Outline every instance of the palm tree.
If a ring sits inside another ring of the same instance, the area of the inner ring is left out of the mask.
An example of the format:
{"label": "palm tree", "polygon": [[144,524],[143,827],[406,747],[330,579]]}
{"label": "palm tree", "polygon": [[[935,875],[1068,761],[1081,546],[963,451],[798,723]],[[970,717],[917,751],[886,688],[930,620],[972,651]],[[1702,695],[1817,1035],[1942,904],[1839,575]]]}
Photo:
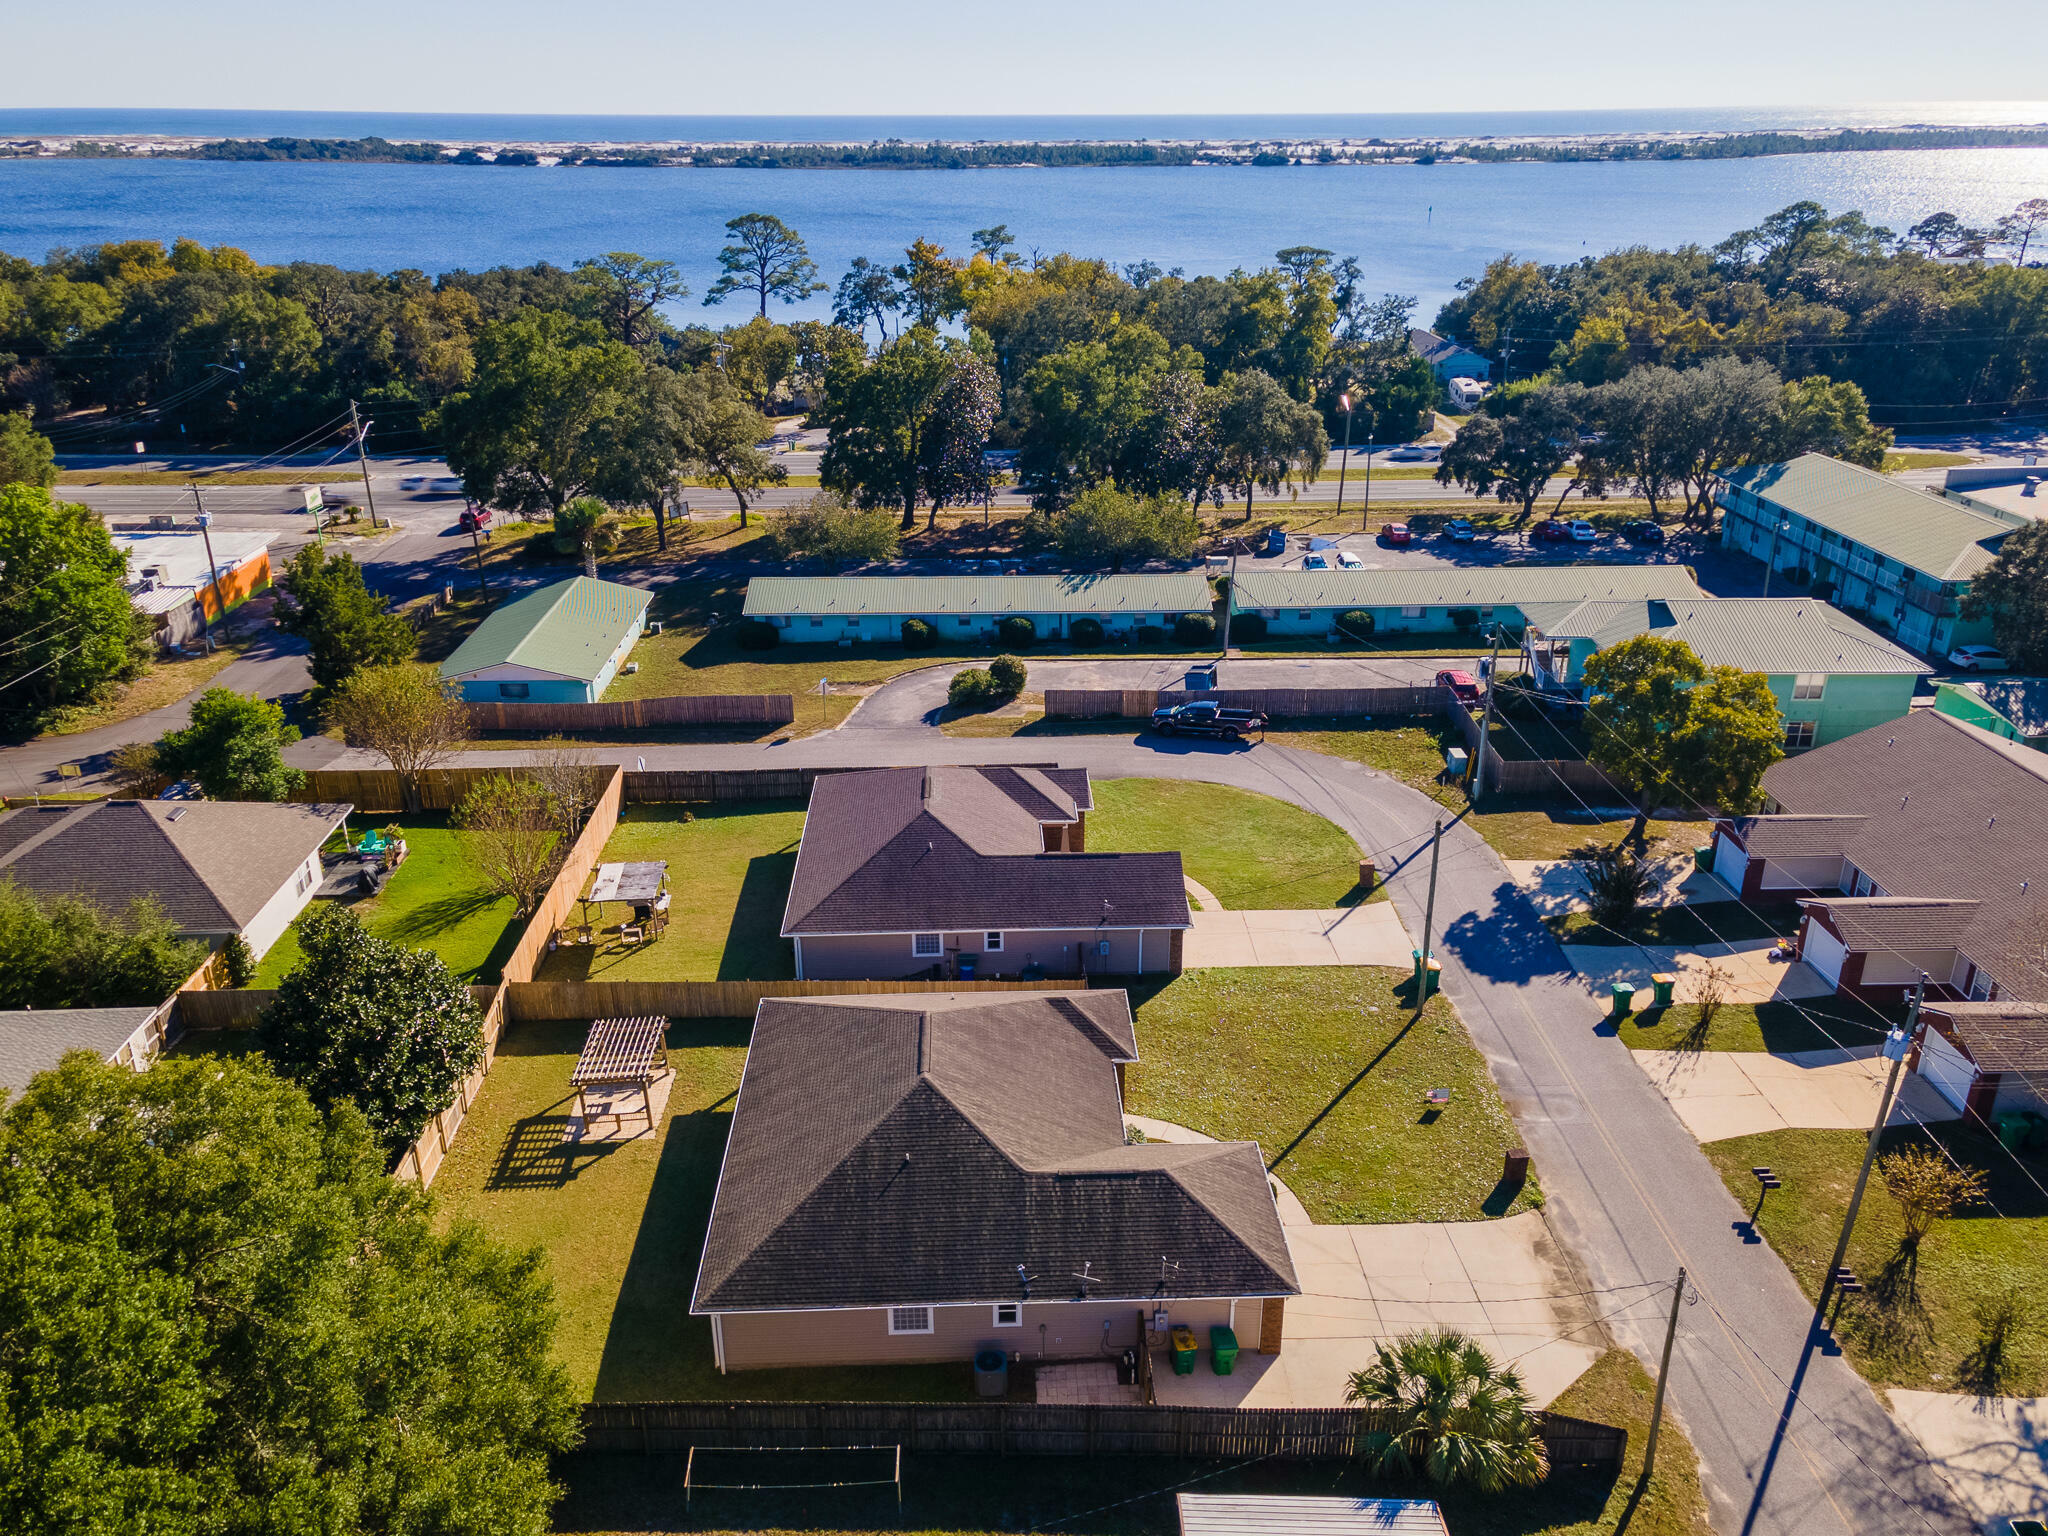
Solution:
{"label": "palm tree", "polygon": [[1547,1456],[1532,1415],[1527,1389],[1515,1369],[1498,1366],[1480,1345],[1454,1330],[1407,1334],[1391,1345],[1379,1344],[1375,1364],[1350,1376],[1346,1400],[1384,1410],[1388,1427],[1367,1437],[1364,1449],[1376,1472],[1396,1476],[1416,1471],[1410,1448],[1422,1456],[1421,1471],[1439,1487],[1466,1482],[1485,1492],[1535,1484],[1547,1473]]}

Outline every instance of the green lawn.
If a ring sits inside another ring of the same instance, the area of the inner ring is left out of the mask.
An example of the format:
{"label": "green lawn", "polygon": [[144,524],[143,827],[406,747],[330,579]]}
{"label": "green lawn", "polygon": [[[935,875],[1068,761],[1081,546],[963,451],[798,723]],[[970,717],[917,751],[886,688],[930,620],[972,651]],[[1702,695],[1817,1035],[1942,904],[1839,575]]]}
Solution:
{"label": "green lawn", "polygon": [[972,1395],[967,1366],[753,1372],[720,1377],[714,1366],[708,1321],[689,1316],[688,1306],[740,1077],[751,1020],[688,1020],[670,1024],[667,1056],[676,1075],[659,1137],[575,1151],[560,1141],[571,1102],[568,1080],[588,1027],[577,1021],[519,1024],[508,1029],[481,1093],[433,1187],[442,1220],[475,1219],[501,1241],[546,1251],[561,1313],[555,1346],[578,1392],[603,1400],[702,1398],[787,1398],[941,1399]]}
{"label": "green lawn", "polygon": [[[681,1457],[575,1454],[560,1464],[568,1495],[554,1514],[557,1532],[604,1536],[712,1530],[835,1532],[908,1531],[947,1536],[1040,1529],[1085,1536],[1178,1536],[1175,1491],[1194,1484],[1202,1493],[1303,1494],[1436,1498],[1459,1536],[1708,1536],[1694,1449],[1671,1417],[1665,1420],[1656,1479],[1637,1493],[1653,1388],[1650,1378],[1627,1350],[1606,1351],[1555,1403],[1558,1412],[1626,1428],[1630,1437],[1620,1476],[1564,1471],[1532,1490],[1443,1493],[1420,1482],[1377,1481],[1356,1467],[1325,1462],[1194,1462],[1158,1457],[1004,1459],[940,1455],[903,1457],[903,1509],[899,1517],[894,1488],[698,1494],[686,1514],[681,1489]],[[790,1476],[817,1477],[824,1463],[812,1461]],[[873,1475],[865,1466],[844,1475]]]}
{"label": "green lawn", "polygon": [[1956,453],[1920,450],[1904,450],[1885,453],[1881,472],[1890,475],[1907,470],[1957,467],[1973,462],[1969,455]]}
{"label": "green lawn", "polygon": [[[605,861],[667,860],[672,904],[669,927],[656,942],[635,948],[565,946],[546,958],[538,978],[547,981],[728,980],[774,980],[794,977],[793,950],[778,934],[804,822],[804,802],[791,800],[725,805],[637,805],[628,807],[602,853]],[[622,908],[612,907],[607,916],[615,922]]]}
{"label": "green lawn", "polygon": [[1185,873],[1214,893],[1227,910],[1322,909],[1359,904],[1357,845],[1339,827],[1290,803],[1241,789],[1190,781],[1136,778],[1098,781],[1092,785],[1096,809],[1087,816],[1087,847],[1094,852],[1180,851]]}
{"label": "green lawn", "polygon": [[1694,947],[1717,942],[1743,942],[1787,935],[1797,931],[1801,910],[1792,902],[1761,903],[1753,906],[1734,900],[1640,908],[1624,931],[1599,924],[1588,911],[1553,914],[1544,920],[1560,942],[1580,945],[1619,946],[1635,944]]}
{"label": "green lawn", "polygon": [[[1938,1138],[1957,1162],[1990,1174],[1990,1203],[1936,1224],[1916,1257],[1901,1250],[1901,1210],[1874,1173],[1847,1259],[1867,1290],[1846,1303],[1837,1332],[1852,1361],[1876,1384],[1922,1390],[2034,1396],[2048,1390],[2048,1340],[2040,1326],[2039,1283],[2048,1263],[2048,1160],[2024,1152],[2019,1163],[1981,1134],[1951,1122],[1931,1129],[1895,1128],[1885,1132],[1885,1151]],[[1865,1145],[1865,1133],[1846,1130],[1791,1130],[1710,1143],[1703,1148],[1746,1209],[1757,1201],[1752,1166],[1770,1165],[1784,1184],[1765,1199],[1757,1225],[1812,1298],[1830,1258]],[[1979,1306],[2015,1288],[2032,1314],[1997,1367],[1985,1359]]]}
{"label": "green lawn", "polygon": [[[372,932],[389,940],[437,952],[461,980],[477,983],[493,982],[524,927],[513,919],[512,900],[491,895],[463,860],[445,815],[366,819],[350,826],[355,836],[372,826],[398,826],[410,852],[378,897],[353,904]],[[274,988],[302,957],[295,924],[265,953],[252,987]]]}
{"label": "green lawn", "polygon": [[[1132,983],[1141,1061],[1129,1073],[1127,1103],[1132,1112],[1178,1123],[1219,1139],[1258,1141],[1269,1163],[1319,1223],[1479,1220],[1529,1208],[1542,1201],[1535,1179],[1518,1189],[1501,1184],[1503,1156],[1520,1138],[1479,1053],[1448,1003],[1438,997],[1413,1023],[1412,985],[1384,969],[1331,967],[1290,969],[1203,969],[1163,982]],[[1421,1101],[1432,1086],[1452,1089],[1451,1107],[1432,1116]]]}
{"label": "green lawn", "polygon": [[[1388,774],[1429,795],[1479,833],[1503,859],[1556,860],[1614,847],[1630,829],[1631,818],[1601,819],[1569,797],[1488,796],[1485,810],[1474,813],[1459,786],[1436,782],[1445,765],[1445,747],[1463,744],[1449,724],[1433,718],[1427,722],[1330,719],[1289,722],[1268,732],[1270,740],[1355,761]],[[1688,850],[1706,841],[1710,823],[1651,820],[1648,831],[1655,853]]]}
{"label": "green lawn", "polygon": [[1852,999],[1825,997],[1793,1003],[1727,1004],[1719,1008],[1703,1033],[1700,1028],[1698,1007],[1690,1004],[1637,1011],[1621,1024],[1618,1037],[1633,1050],[1706,1050],[1780,1053],[1878,1044],[1902,1010],[1871,1007]]}

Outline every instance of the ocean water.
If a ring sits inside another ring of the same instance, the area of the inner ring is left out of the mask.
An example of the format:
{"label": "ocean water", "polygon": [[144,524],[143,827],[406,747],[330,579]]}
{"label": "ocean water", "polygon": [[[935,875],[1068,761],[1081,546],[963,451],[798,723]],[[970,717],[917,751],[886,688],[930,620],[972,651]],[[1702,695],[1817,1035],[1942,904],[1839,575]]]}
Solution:
{"label": "ocean water", "polygon": [[[1007,223],[1025,254],[1067,251],[1216,275],[1262,263],[1283,246],[1308,243],[1361,259],[1373,289],[1417,295],[1426,320],[1464,279],[1504,252],[1553,263],[1635,244],[1711,243],[1796,200],[1811,199],[1836,212],[1853,209],[1899,231],[1938,209],[1987,223],[2028,197],[2048,196],[2048,150],[2001,149],[1802,155],[1737,161],[1364,167],[1019,169],[955,171],[600,169],[117,160],[0,159],[0,251],[38,259],[50,248],[145,237],[237,245],[267,263],[306,259],[351,268],[445,270],[548,260],[562,265],[603,251],[628,250],[676,261],[699,296],[715,278],[724,220],[751,211],[773,212],[801,231],[828,282],[856,255],[887,260],[919,236],[963,252],[975,228]],[[741,300],[708,312],[692,297],[672,312],[679,317],[744,320]],[[825,315],[828,297],[775,311],[782,319]]]}

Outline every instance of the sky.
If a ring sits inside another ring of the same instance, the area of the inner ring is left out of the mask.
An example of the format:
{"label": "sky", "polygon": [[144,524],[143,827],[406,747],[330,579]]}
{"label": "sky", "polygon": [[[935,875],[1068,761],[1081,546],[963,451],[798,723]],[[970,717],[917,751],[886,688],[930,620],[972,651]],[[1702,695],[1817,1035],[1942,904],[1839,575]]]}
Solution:
{"label": "sky", "polygon": [[9,52],[47,67],[8,70],[0,107],[166,107],[549,113],[948,114],[1394,112],[1825,104],[2039,98],[2048,24],[2045,0],[1720,0],[1710,7],[1665,0],[1468,0],[1452,6],[1373,0],[1346,6],[1284,8],[1235,0],[1050,0],[1003,6],[950,0],[785,0],[776,6],[695,0],[421,0],[278,6],[275,0],[96,0],[86,17],[68,6],[8,6]]}

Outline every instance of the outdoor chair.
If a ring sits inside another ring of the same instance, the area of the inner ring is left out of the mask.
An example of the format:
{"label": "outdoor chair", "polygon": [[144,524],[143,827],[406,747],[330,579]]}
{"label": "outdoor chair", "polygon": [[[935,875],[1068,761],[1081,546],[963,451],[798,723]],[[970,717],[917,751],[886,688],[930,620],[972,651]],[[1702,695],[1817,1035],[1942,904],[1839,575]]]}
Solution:
{"label": "outdoor chair", "polygon": [[632,946],[640,944],[643,939],[643,930],[639,927],[629,925],[620,927],[619,936],[621,944],[625,946]]}

